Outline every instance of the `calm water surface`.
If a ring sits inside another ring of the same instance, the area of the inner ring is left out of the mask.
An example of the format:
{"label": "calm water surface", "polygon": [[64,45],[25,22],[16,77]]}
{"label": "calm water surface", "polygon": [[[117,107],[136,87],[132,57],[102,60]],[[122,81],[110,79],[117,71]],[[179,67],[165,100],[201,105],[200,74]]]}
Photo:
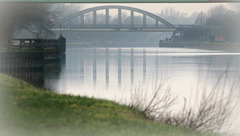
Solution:
{"label": "calm water surface", "polygon": [[195,49],[177,48],[160,48],[156,47],[148,48],[110,48],[100,47],[92,48],[68,47],[66,53],[66,64],[62,67],[62,71],[59,78],[51,78],[45,79],[45,85],[58,93],[63,93],[67,94],[92,96],[114,100],[128,97],[130,88],[146,84],[152,83],[155,78],[161,79],[167,77],[168,79],[168,84],[170,84],[173,90],[183,95],[188,95],[199,83],[203,84],[207,83],[210,87],[227,69],[229,79],[236,78],[240,71],[239,63],[240,53],[235,53],[220,51],[215,51]]}

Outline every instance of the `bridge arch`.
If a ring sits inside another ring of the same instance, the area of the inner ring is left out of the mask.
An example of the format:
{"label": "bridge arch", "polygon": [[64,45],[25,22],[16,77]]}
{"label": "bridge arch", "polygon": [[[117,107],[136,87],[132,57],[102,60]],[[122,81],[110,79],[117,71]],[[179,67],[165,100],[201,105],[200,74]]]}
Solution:
{"label": "bridge arch", "polygon": [[104,10],[104,9],[106,10],[106,14],[105,14],[106,16],[109,15],[109,9],[116,9],[120,10],[120,14],[122,9],[126,10],[130,10],[131,12],[131,17],[134,17],[133,12],[139,12],[137,13],[143,14],[143,21],[147,21],[145,20],[146,18],[144,17],[148,16],[156,20],[156,22],[159,21],[163,24],[169,28],[171,28],[175,29],[176,27],[167,21],[160,17],[154,14],[147,11],[136,8],[124,6],[118,6],[112,5],[110,6],[102,6],[90,8],[80,11],[77,12],[73,14],[66,17],[65,17],[56,23],[55,25],[68,21],[74,18],[79,16],[83,17],[83,21],[84,19],[84,14],[91,12],[93,12],[93,20],[94,22],[92,23],[96,23],[96,11],[100,10]]}

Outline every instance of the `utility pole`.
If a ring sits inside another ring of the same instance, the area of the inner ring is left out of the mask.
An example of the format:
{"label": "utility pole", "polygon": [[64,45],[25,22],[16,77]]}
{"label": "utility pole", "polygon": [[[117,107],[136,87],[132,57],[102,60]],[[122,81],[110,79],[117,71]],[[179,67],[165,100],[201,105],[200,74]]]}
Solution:
{"label": "utility pole", "polygon": [[61,22],[60,25],[60,37],[62,37],[61,28]]}

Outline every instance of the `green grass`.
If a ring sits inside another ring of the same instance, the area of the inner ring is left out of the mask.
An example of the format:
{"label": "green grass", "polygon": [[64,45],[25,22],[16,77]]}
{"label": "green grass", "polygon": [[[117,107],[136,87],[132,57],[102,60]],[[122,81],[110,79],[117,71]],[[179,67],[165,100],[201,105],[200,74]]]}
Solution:
{"label": "green grass", "polygon": [[199,136],[201,134],[172,126],[163,125],[149,120],[143,113],[118,104],[110,101],[85,97],[55,94],[49,91],[37,88],[23,81],[15,79],[11,77],[0,74],[0,129],[1,135],[6,136],[66,136],[125,136]]}

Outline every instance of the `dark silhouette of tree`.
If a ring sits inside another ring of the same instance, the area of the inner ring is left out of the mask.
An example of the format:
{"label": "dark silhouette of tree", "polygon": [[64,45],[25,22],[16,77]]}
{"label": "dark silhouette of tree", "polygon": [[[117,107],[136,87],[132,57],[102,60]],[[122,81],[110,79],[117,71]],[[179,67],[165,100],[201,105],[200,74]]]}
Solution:
{"label": "dark silhouette of tree", "polygon": [[8,42],[11,40],[12,36],[22,30],[26,30],[37,36],[42,38],[46,38],[51,32],[49,29],[51,28],[53,24],[57,21],[57,17],[55,13],[56,12],[51,9],[51,4],[37,3],[1,3],[0,6],[0,14],[1,22],[0,26],[1,46],[7,46]]}

